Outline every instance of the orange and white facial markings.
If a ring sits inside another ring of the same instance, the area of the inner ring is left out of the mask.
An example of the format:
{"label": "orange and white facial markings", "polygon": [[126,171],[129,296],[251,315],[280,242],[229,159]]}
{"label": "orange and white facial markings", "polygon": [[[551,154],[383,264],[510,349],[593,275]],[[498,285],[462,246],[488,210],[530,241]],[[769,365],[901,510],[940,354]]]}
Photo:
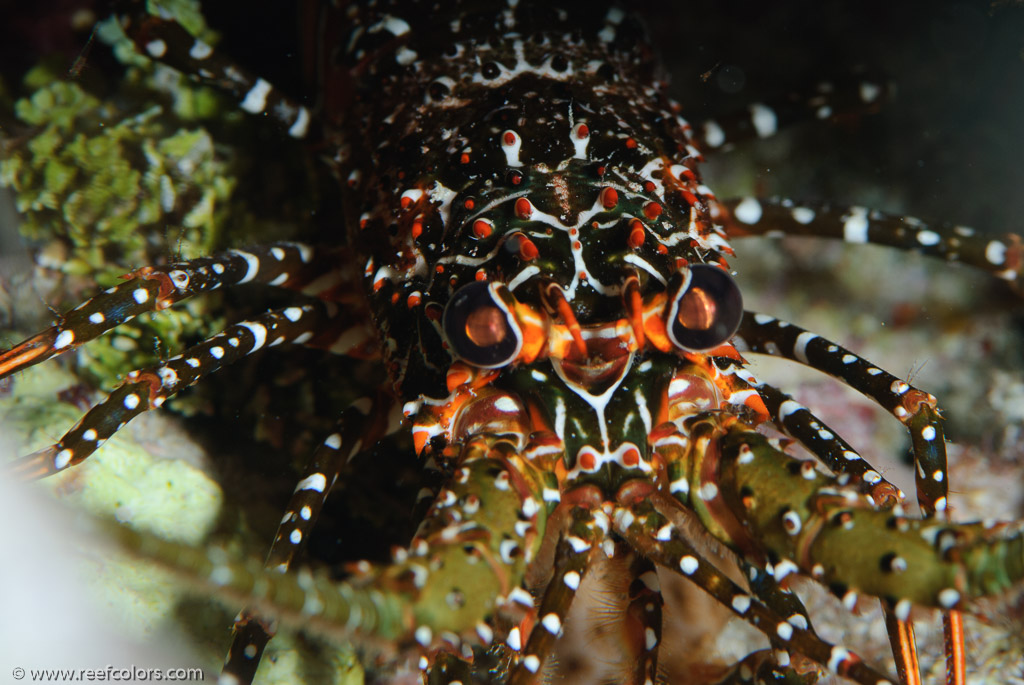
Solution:
{"label": "orange and white facial markings", "polygon": [[407,403],[403,409],[405,416],[414,420],[412,431],[416,452],[421,454],[433,438],[443,435],[447,444],[459,444],[464,436],[487,434],[506,435],[514,438],[518,448],[525,446],[528,436],[532,431],[532,422],[527,408],[515,394],[494,390],[486,386],[476,389],[468,382],[455,388],[448,397],[439,400],[427,398]]}

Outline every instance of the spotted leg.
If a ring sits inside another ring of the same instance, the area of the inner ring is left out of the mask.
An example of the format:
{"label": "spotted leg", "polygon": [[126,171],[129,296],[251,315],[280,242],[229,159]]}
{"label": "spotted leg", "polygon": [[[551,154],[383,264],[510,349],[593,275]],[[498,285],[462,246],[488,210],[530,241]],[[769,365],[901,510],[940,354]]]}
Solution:
{"label": "spotted leg", "polygon": [[[773,568],[771,572],[741,559],[740,566],[747,578],[752,594],[758,598],[770,609],[780,616],[786,617],[786,621],[792,625],[806,630],[812,635],[817,636],[810,619],[809,613],[800,599],[793,591],[783,587],[781,583],[785,576],[782,571],[777,571]],[[773,649],[764,654],[755,653],[750,655],[739,664],[738,674],[742,675],[746,673],[744,666],[753,673],[745,680],[748,682],[775,670],[777,674],[784,674],[778,682],[816,683],[817,678],[802,674],[794,670],[791,664],[792,655],[785,642],[778,637],[769,636]]]}
{"label": "spotted leg", "polygon": [[175,20],[163,12],[159,16],[146,13],[145,3],[138,0],[121,0],[118,18],[122,27],[135,43],[140,53],[169,65],[196,80],[217,88],[235,97],[243,110],[251,114],[269,117],[295,138],[305,138],[310,131],[311,115],[307,108],[287,97],[265,80],[257,77],[220,54],[209,45],[193,36]]}
{"label": "spotted leg", "polygon": [[848,443],[819,418],[788,395],[770,385],[762,383],[756,386],[776,427],[796,440],[824,463],[832,472],[847,477],[841,479],[843,483],[864,483],[866,492],[879,504],[895,504],[902,501],[903,493],[894,485],[888,481]]}
{"label": "spotted leg", "polygon": [[[897,418],[910,430],[916,463],[918,497],[926,515],[946,509],[946,458],[942,425],[935,397],[886,372],[842,346],[790,323],[768,316],[746,312],[737,334],[738,349],[790,359],[828,374],[873,400]],[[800,406],[793,403],[788,410],[794,411]]]}
{"label": "spotted leg", "polygon": [[[756,235],[800,235],[837,238],[853,243],[873,243],[916,251],[953,262],[962,262],[989,272],[1011,284],[1018,293],[1024,292],[1024,249],[1020,235],[1009,234],[999,237],[984,236],[967,227],[946,223],[930,224],[914,217],[892,215],[858,206],[843,207],[820,203],[795,203],[789,200],[759,200],[752,197],[720,202],[726,213],[720,217],[731,236]],[[924,472],[917,470],[919,498],[923,511],[928,515],[938,512],[944,515],[946,485],[944,459],[942,469]],[[964,679],[964,650],[961,619],[956,611],[944,616],[950,682],[962,683]],[[916,456],[938,441],[924,437],[924,432],[936,426],[926,422],[919,432],[911,428]],[[935,481],[931,495],[921,496],[921,480],[930,477]]]}
{"label": "spotted leg", "polygon": [[[548,584],[537,610],[527,617],[527,621],[533,624],[520,658],[509,678],[509,685],[522,685],[543,682],[541,668],[547,655],[553,651],[554,644],[561,633],[564,619],[567,614],[583,576],[588,568],[590,559],[603,535],[595,517],[606,519],[604,512],[590,512],[580,506],[572,510],[570,524],[557,545],[553,580]],[[516,649],[511,639],[510,646]]]}
{"label": "spotted leg", "polygon": [[[737,334],[744,347],[752,352],[768,354],[793,360],[829,374],[870,398],[897,417],[910,431],[914,451],[917,493],[919,503],[926,517],[946,511],[947,473],[945,446],[941,421],[935,398],[886,372],[841,346],[792,324],[769,317],[747,312]],[[907,614],[888,616],[890,609],[884,606],[890,628],[890,637],[902,679],[911,684],[918,678],[916,649],[913,645],[913,629],[907,622]],[[871,471],[865,478],[881,480],[881,475]],[[794,402],[789,408],[794,411],[800,406]]]}
{"label": "spotted leg", "polygon": [[[453,674],[466,671],[446,656],[459,642],[492,647],[493,631],[488,623],[521,616],[517,588],[532,609],[533,599],[522,588],[528,559],[537,552],[549,513],[541,501],[546,477],[530,464],[507,439],[490,436],[469,437],[461,449],[456,472],[443,489],[410,546],[388,564],[359,563],[352,578],[338,582],[326,574],[304,570],[294,574],[275,573],[260,564],[233,562],[222,549],[198,549],[154,537],[111,522],[110,532],[123,548],[190,577],[197,585],[233,601],[248,602],[262,614],[305,629],[336,636],[358,633],[365,639],[375,638],[402,649],[418,647],[430,682],[452,682],[453,678],[433,677],[434,666],[454,665]],[[505,517],[505,513],[530,511],[526,527],[514,526],[520,516]]]}
{"label": "spotted leg", "polygon": [[0,354],[0,378],[69,351],[142,313],[162,310],[186,298],[223,287],[247,283],[260,283],[298,290],[316,283],[317,278],[331,273],[336,257],[300,243],[275,243],[243,250],[230,250],[221,254],[164,266],[144,267],[129,274],[130,280],[86,301],[64,316],[59,323]]}
{"label": "spotted leg", "polygon": [[871,243],[915,251],[952,262],[960,262],[989,272],[1013,285],[1019,292],[1024,291],[1024,246],[1019,235],[1009,234],[999,237],[983,235],[968,227],[946,223],[927,223],[915,217],[892,215],[858,206],[838,206],[822,203],[795,203],[789,200],[747,198],[720,201],[721,206],[727,210],[727,215],[720,217],[731,237],[740,238],[747,235],[761,235],[771,237],[789,235],[841,239],[851,243]]}
{"label": "spotted leg", "polygon": [[[298,483],[285,511],[265,563],[266,568],[279,573],[287,572],[307,539],[331,490],[351,459],[358,453],[399,428],[401,421],[392,397],[382,393],[373,400],[365,398],[353,402],[342,414],[333,432],[318,446]],[[247,684],[252,682],[267,644],[276,631],[272,621],[259,616],[251,607],[246,607],[236,617],[231,645],[222,670],[221,685]]]}
{"label": "spotted leg", "polygon": [[265,346],[273,346],[286,342],[329,344],[328,340],[340,338],[347,324],[334,306],[317,300],[300,307],[291,307],[266,313],[251,320],[238,323],[160,364],[130,372],[123,383],[103,401],[95,406],[55,444],[12,462],[8,467],[16,478],[35,479],[49,476],[82,462],[131,419],[150,409],[160,407],[167,399],[211,373],[252,353]]}
{"label": "spotted leg", "polygon": [[819,676],[816,668],[808,672],[801,672],[788,665],[784,666],[779,665],[780,660],[787,663],[788,653],[781,658],[777,650],[763,649],[750,653],[728,671],[726,675],[720,680],[716,681],[714,685],[748,685],[752,683],[759,685],[813,685],[818,682]]}
{"label": "spotted leg", "polygon": [[729,114],[700,122],[694,128],[694,133],[703,150],[716,149],[728,149],[738,142],[754,138],[764,138],[772,136],[781,128],[811,120],[827,120],[847,115],[863,114],[874,111],[886,97],[888,89],[881,78],[864,76],[838,83],[819,82],[810,92],[796,92],[764,102],[750,104],[746,110]]}
{"label": "spotted leg", "polygon": [[863,685],[878,685],[891,682],[887,677],[864,664],[860,658],[845,648],[828,644],[803,627],[799,619],[792,623],[733,582],[703,556],[685,536],[684,532],[662,511],[678,509],[678,504],[668,496],[655,492],[644,499],[631,504],[629,508],[618,507],[613,516],[613,530],[657,564],[681,573],[726,607],[772,639],[781,639],[794,649],[838,674]]}
{"label": "spotted leg", "polygon": [[[656,450],[668,464],[667,473],[669,498],[658,492],[650,500],[657,504],[660,514],[673,525],[656,531],[655,538],[659,540],[668,539],[674,529],[685,531],[694,529],[688,512],[702,510],[706,528],[716,530],[721,539],[727,539],[743,532],[731,527],[733,516],[717,514],[710,507],[721,498],[718,487],[706,491],[705,486],[699,486],[695,497],[692,492],[685,465],[689,459],[686,455],[689,445],[703,444],[703,452],[717,452],[714,438],[702,430],[692,434],[688,440],[667,426],[652,433],[652,442]],[[786,577],[800,569],[790,558],[776,558],[774,564],[762,569],[746,560],[740,562],[748,579],[751,593],[762,603],[767,610],[784,619],[789,625],[805,631],[815,640],[819,639],[813,629],[808,614],[799,597],[781,586]],[[764,657],[788,673],[790,655],[788,638],[778,641],[790,632],[784,627],[782,633],[768,631],[754,624],[767,635],[775,647],[774,654]],[[690,551],[680,561],[682,571],[687,575],[698,568],[698,560],[704,560],[687,541]],[[739,597],[736,604],[723,602],[735,611],[749,605],[748,597]],[[802,653],[822,664],[828,663],[794,646],[797,653]],[[763,551],[750,548],[751,559],[763,556]],[[708,592],[721,602],[723,593]],[[712,565],[708,564],[711,570],[720,574]],[[711,524],[709,517],[717,521]]]}
{"label": "spotted leg", "polygon": [[632,552],[628,569],[630,582],[623,629],[628,653],[632,658],[626,662],[631,665],[631,682],[641,685],[652,685],[656,682],[658,650],[662,636],[662,609],[664,602],[661,593],[660,584],[655,565],[647,558]]}

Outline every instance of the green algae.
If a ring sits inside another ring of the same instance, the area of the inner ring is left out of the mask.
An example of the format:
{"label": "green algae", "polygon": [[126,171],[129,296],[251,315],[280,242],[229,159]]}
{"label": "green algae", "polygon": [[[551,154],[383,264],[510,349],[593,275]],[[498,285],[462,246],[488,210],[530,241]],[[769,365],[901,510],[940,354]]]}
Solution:
{"label": "green algae", "polygon": [[[40,66],[28,73],[24,85],[33,92],[14,104],[15,117],[34,132],[26,140],[8,143],[5,158],[0,164],[0,183],[16,192],[16,206],[23,216],[20,232],[33,244],[43,246],[43,252],[58,255],[46,264],[77,285],[65,299],[75,300],[93,287],[102,289],[118,283],[129,265],[158,264],[172,254],[183,259],[212,252],[221,241],[220,233],[236,182],[227,159],[217,150],[207,129],[187,126],[164,106],[143,100],[100,100],[76,83],[58,80],[50,67]],[[177,340],[199,338],[212,327],[199,309],[187,306],[129,323],[119,331],[120,345],[106,337],[91,345],[84,368],[86,378],[109,388],[109,381],[151,359],[141,341],[158,340],[165,351]]]}
{"label": "green algae", "polygon": [[[35,283],[55,310],[66,310],[142,265],[159,264],[206,255],[239,243],[285,238],[281,221],[249,208],[250,196],[239,193],[239,177],[254,165],[243,141],[252,123],[228,98],[138,54],[115,22],[106,19],[97,28],[97,36],[124,65],[122,73],[107,74],[88,69],[81,80],[69,80],[61,64],[45,60],[26,74],[18,87],[0,78],[0,111],[8,122],[0,139],[0,184],[11,191],[22,221],[19,228],[35,258]],[[78,512],[123,523],[181,543],[203,546],[212,535],[240,555],[265,553],[265,539],[254,547],[247,524],[223,509],[225,496],[208,459],[175,417],[153,411],[134,420],[82,464],[39,484],[57,500],[49,504],[79,519]],[[0,436],[13,457],[46,446],[81,417],[82,407],[58,400],[59,393],[83,384],[109,391],[127,371],[144,366],[224,327],[219,296],[184,301],[171,309],[139,317],[75,351],[72,369],[53,361],[18,374],[8,396],[0,392]],[[78,574],[85,578],[108,615],[129,632],[162,641],[177,631],[178,643],[194,653],[208,675],[214,677],[229,643],[235,603],[196,599],[196,588],[148,564],[114,553],[98,562],[84,541]],[[256,683],[362,683],[364,673],[353,648],[283,630],[270,644]],[[212,46],[218,37],[206,27],[195,0],[161,2],[188,30]],[[12,331],[3,331],[4,344],[19,337]]]}

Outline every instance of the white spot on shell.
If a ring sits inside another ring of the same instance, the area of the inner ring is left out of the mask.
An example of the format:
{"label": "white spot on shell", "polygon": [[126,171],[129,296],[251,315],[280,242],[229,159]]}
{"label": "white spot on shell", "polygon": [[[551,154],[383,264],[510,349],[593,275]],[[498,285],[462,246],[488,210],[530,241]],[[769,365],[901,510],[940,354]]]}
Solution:
{"label": "white spot on shell", "polygon": [[258,114],[264,111],[266,104],[266,99],[272,88],[270,83],[260,77],[248,92],[240,105],[242,109],[252,114]]}
{"label": "white spot on shell", "polygon": [[752,122],[759,137],[763,138],[771,136],[775,134],[777,130],[777,118],[775,113],[771,108],[759,103],[755,103],[749,107]]}
{"label": "white spot on shell", "polygon": [[868,228],[867,211],[864,207],[852,206],[849,213],[844,219],[843,229],[844,233],[844,241],[852,243],[864,243],[868,242]]}
{"label": "white spot on shell", "polygon": [[723,129],[714,120],[709,120],[704,123],[704,139],[707,145],[712,148],[720,147],[725,142],[726,138]]}
{"label": "white spot on shell", "polygon": [[547,631],[553,635],[558,635],[561,628],[561,621],[557,614],[553,613],[549,613],[542,618],[541,623]]}
{"label": "white spot on shell", "polygon": [[53,350],[63,349],[73,342],[75,337],[73,331],[69,330],[63,330],[57,337],[53,345]]}
{"label": "white spot on shell", "polygon": [[699,568],[699,561],[694,557],[686,554],[680,561],[679,566],[683,573],[687,575],[691,575]]}
{"label": "white spot on shell", "polygon": [[1004,264],[1006,256],[1007,246],[1002,241],[994,240],[986,244],[985,253],[985,257],[988,262],[997,266]]}
{"label": "white spot on shell", "polygon": [[732,608],[739,614],[745,614],[751,604],[751,599],[749,595],[741,594],[737,594],[732,598],[731,603]]}
{"label": "white spot on shell", "polygon": [[761,219],[763,210],[759,202],[754,197],[746,197],[737,205],[734,211],[734,216],[740,221],[746,224],[755,224]]}
{"label": "white spot on shell", "polygon": [[72,450],[67,449],[63,449],[54,457],[54,468],[57,470],[61,470],[67,467],[73,456]]}
{"label": "white spot on shell", "polygon": [[321,473],[315,473],[300,481],[296,487],[296,491],[305,490],[313,490],[319,492],[324,492],[326,485],[326,477]]}
{"label": "white spot on shell", "polygon": [[189,56],[193,59],[199,61],[205,60],[207,58],[212,54],[212,49],[210,45],[200,40],[196,39],[190,49]]}
{"label": "white spot on shell", "polygon": [[814,219],[816,214],[812,209],[805,207],[794,207],[791,211],[792,218],[798,223],[805,225],[810,223]]}
{"label": "white spot on shell", "polygon": [[960,599],[960,594],[955,588],[946,588],[938,593],[938,603],[944,608],[949,609],[956,605]]}
{"label": "white spot on shell", "polygon": [[167,45],[161,38],[147,42],[145,47],[148,54],[152,57],[158,59],[164,56],[167,50]]}
{"label": "white spot on shell", "polygon": [[865,103],[872,103],[877,99],[881,92],[880,86],[869,82],[862,82],[859,87],[859,93],[861,100]]}

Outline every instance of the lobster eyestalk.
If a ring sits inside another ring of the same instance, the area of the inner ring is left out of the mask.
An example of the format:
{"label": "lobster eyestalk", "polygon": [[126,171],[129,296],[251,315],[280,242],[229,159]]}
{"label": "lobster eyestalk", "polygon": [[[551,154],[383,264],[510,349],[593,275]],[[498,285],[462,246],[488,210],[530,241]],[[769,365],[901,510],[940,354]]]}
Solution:
{"label": "lobster eyestalk", "polygon": [[1024,526],[1008,523],[953,523],[937,519],[915,519],[907,517],[900,506],[878,505],[851,485],[840,485],[837,478],[819,472],[814,461],[801,461],[786,454],[768,439],[728,415],[703,414],[690,419],[688,448],[675,448],[669,472],[674,482],[688,482],[687,488],[677,488],[671,494],[695,511],[706,527],[741,553],[769,560],[777,581],[798,570],[820,581],[852,608],[861,594],[879,597],[893,608],[897,617],[905,621],[912,606],[969,610],[976,599],[999,595],[1019,585],[1024,578]]}

